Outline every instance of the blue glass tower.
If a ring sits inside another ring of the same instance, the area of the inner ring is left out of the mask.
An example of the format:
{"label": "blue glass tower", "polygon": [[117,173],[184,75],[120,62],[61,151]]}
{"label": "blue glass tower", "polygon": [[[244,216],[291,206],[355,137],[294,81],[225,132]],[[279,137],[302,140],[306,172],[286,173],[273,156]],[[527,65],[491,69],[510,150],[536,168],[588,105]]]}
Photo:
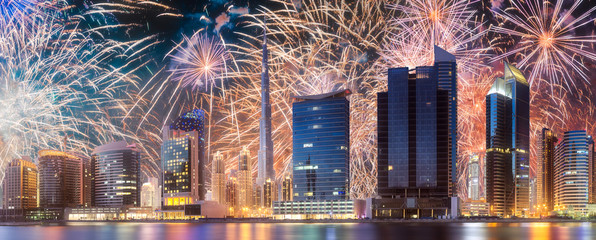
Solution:
{"label": "blue glass tower", "polygon": [[521,71],[508,63],[504,63],[504,76],[496,79],[486,97],[486,183],[487,201],[490,205],[491,215],[506,217],[511,216],[523,216],[529,213],[529,130],[529,102],[530,90],[529,85]]}
{"label": "blue glass tower", "polygon": [[378,116],[378,193],[384,200],[376,200],[378,209],[376,217],[397,217],[401,218],[446,215],[451,203],[450,197],[456,196],[455,189],[457,150],[457,82],[455,57],[438,47],[435,50],[435,64],[431,66],[420,66],[415,69],[401,68],[388,69],[388,92],[378,93]]}
{"label": "blue glass tower", "polygon": [[293,105],[293,167],[294,201],[349,200],[349,175],[350,171],[349,158],[349,102],[346,97],[351,94],[350,90],[342,90],[325,94],[309,96],[296,96]]}

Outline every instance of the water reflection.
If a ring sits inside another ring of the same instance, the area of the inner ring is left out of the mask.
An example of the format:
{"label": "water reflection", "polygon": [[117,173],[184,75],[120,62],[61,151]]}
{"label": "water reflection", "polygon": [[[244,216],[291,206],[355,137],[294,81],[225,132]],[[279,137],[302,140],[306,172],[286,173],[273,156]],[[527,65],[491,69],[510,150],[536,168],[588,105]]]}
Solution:
{"label": "water reflection", "polygon": [[200,224],[182,223],[129,223],[99,224],[77,223],[64,226],[34,226],[0,227],[0,239],[12,239],[77,240],[81,239],[92,240],[123,240],[128,239],[149,240],[166,239],[185,240],[208,239],[227,239],[292,240],[296,239],[319,240],[326,239],[333,240],[399,239],[434,239],[493,240],[527,239],[536,240],[581,240],[596,239],[595,231],[596,225],[591,223],[439,223],[369,223],[335,224],[261,223],[204,223]]}

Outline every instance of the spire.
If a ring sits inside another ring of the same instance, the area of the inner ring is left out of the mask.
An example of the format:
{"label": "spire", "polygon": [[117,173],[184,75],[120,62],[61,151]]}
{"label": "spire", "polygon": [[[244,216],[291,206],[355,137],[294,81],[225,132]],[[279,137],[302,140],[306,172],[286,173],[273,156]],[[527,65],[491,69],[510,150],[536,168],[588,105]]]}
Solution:
{"label": "spire", "polygon": [[504,78],[507,80],[513,78],[514,78],[519,82],[526,85],[529,85],[526,79],[521,72],[521,70],[520,70],[511,64],[504,62]]}

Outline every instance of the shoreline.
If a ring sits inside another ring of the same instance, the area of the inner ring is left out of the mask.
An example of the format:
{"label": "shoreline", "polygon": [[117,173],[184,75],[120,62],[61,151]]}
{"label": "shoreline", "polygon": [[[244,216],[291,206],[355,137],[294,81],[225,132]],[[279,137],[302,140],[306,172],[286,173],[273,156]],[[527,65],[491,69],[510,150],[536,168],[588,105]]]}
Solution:
{"label": "shoreline", "polygon": [[472,223],[502,223],[506,224],[525,223],[596,223],[596,220],[553,219],[535,219],[530,218],[526,219],[405,219],[379,219],[367,220],[359,219],[337,220],[284,220],[262,219],[211,219],[189,220],[127,220],[109,221],[105,220],[99,221],[86,221],[82,220],[72,221],[60,221],[26,222],[0,222],[0,226],[33,226],[42,225],[47,226],[92,223],[114,224],[123,223],[191,223],[195,224],[208,223],[272,223],[289,224],[293,223],[298,224],[343,224],[366,223],[389,224],[449,224]]}

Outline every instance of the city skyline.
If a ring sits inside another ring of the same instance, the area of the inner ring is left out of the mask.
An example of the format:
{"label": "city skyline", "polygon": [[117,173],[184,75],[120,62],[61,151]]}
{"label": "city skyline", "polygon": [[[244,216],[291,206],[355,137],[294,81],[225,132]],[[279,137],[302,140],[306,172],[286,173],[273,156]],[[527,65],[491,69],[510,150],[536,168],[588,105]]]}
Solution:
{"label": "city skyline", "polygon": [[[376,5],[356,1],[343,5],[330,0],[328,9],[309,1],[299,5],[289,1],[259,5],[227,5],[213,10],[227,19],[205,13],[192,28],[189,11],[202,11],[196,6],[190,10],[171,2],[160,4],[138,3],[93,4],[83,7],[75,1],[71,6],[0,3],[0,34],[9,44],[0,43],[2,51],[0,74],[0,102],[5,107],[0,113],[0,183],[5,180],[12,160],[29,157],[39,168],[40,206],[71,207],[97,205],[101,197],[87,197],[98,189],[96,164],[106,164],[102,169],[115,167],[94,157],[96,148],[119,141],[132,144],[139,154],[136,186],[113,183],[113,188],[142,190],[141,184],[157,177],[165,203],[179,214],[181,207],[216,198],[220,204],[231,202],[223,193],[231,192],[243,199],[232,205],[257,209],[289,197],[285,179],[292,178],[292,197],[301,200],[305,193],[312,193],[316,201],[317,169],[307,169],[307,190],[296,187],[304,182],[293,178],[297,167],[294,108],[300,96],[321,96],[350,88],[348,136],[346,170],[336,169],[347,177],[345,189],[336,189],[323,195],[340,195],[345,199],[368,199],[374,197],[421,196],[467,199],[471,195],[468,176],[476,165],[468,164],[476,153],[486,153],[482,162],[487,183],[478,180],[478,191],[485,190],[492,214],[503,216],[527,216],[543,203],[554,209],[555,193],[555,165],[564,160],[555,160],[556,140],[550,142],[548,154],[541,136],[546,128],[561,137],[570,131],[583,130],[589,136],[596,134],[594,95],[594,34],[589,32],[596,8],[581,9],[586,3],[540,4],[536,1],[525,7],[512,2],[486,9],[480,7],[484,2],[440,2],[436,18],[423,19],[425,3],[411,0],[398,4]],[[175,18],[177,34],[159,27]],[[126,22],[132,18],[147,21],[147,30]],[[546,25],[547,33],[536,34],[532,21]],[[594,176],[593,155],[589,155],[587,176]],[[593,203],[595,186],[589,185],[588,202]],[[541,20],[549,15],[559,26],[548,25]],[[336,14],[343,11],[358,15],[363,19]],[[519,42],[518,37],[536,39],[535,43]],[[154,23],[140,17],[143,8]],[[519,20],[519,15],[529,16],[529,24]],[[397,100],[411,93],[417,99]],[[568,45],[568,37],[583,46]],[[543,55],[527,50],[536,46]],[[141,205],[139,199],[123,205]],[[114,191],[128,196],[141,193]],[[40,61],[36,56],[47,56],[48,61]],[[316,9],[321,15],[304,9]],[[114,21],[104,21],[114,14]],[[499,21],[499,26],[486,26]],[[28,38],[41,40],[28,43]],[[470,17],[479,14],[482,20]]]}

